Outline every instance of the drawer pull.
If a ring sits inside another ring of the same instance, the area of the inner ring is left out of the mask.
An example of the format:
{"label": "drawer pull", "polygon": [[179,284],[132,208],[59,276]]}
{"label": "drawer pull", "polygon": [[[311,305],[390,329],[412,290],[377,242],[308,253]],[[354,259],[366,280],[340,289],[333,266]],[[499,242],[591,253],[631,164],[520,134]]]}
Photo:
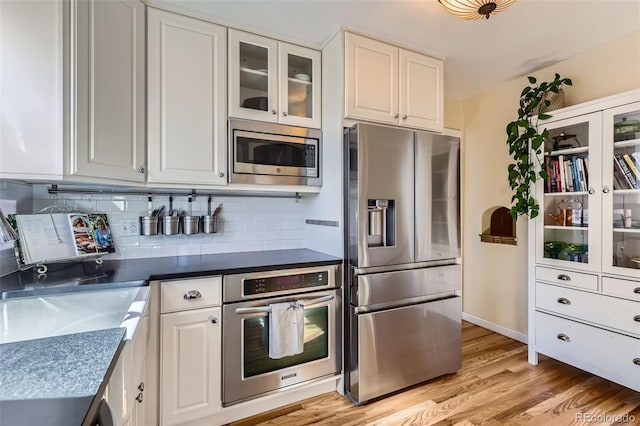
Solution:
{"label": "drawer pull", "polygon": [[637,287],[632,291],[636,294],[640,294],[640,287]]}
{"label": "drawer pull", "polygon": [[633,361],[634,364],[640,366],[640,358],[634,358]]}
{"label": "drawer pull", "polygon": [[561,333],[557,335],[557,339],[561,340],[565,342],[569,342],[571,341],[569,337],[569,336],[566,335]]}
{"label": "drawer pull", "polygon": [[557,279],[563,281],[571,281],[571,277],[565,274],[561,274],[557,276]]}
{"label": "drawer pull", "polygon": [[633,319],[635,320],[633,321],[640,322],[640,315],[635,315]]}
{"label": "drawer pull", "polygon": [[569,299],[562,297],[560,298],[558,298],[557,301],[560,304],[567,305],[571,305],[571,303]]}
{"label": "drawer pull", "polygon": [[217,317],[209,316],[208,319],[212,324],[216,324],[218,321]]}
{"label": "drawer pull", "polygon": [[196,290],[190,290],[186,292],[183,297],[185,300],[189,300],[200,299],[202,296],[200,292]]}

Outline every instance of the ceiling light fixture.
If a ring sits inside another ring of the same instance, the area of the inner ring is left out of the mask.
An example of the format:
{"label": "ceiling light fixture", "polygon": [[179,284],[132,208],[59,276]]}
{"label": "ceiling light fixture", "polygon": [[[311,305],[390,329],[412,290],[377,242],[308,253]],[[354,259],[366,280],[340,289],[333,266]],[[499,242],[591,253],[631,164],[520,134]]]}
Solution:
{"label": "ceiling light fixture", "polygon": [[501,12],[514,2],[516,0],[437,0],[444,7],[446,11],[457,17],[469,20],[481,19],[484,18],[489,19],[490,15]]}

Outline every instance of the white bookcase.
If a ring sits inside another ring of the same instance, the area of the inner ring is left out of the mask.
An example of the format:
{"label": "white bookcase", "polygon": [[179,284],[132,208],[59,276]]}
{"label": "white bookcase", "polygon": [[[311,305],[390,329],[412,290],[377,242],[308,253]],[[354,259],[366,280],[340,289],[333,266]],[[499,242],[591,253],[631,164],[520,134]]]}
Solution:
{"label": "white bookcase", "polygon": [[[640,166],[640,89],[551,112],[552,118],[542,124],[550,131],[550,138],[546,141],[543,163],[550,172],[550,179],[536,183],[535,193],[541,207],[539,217],[530,222],[529,257],[529,362],[537,365],[539,353],[546,355],[636,390],[640,391],[640,172],[635,175],[632,166]],[[638,152],[638,159],[634,161],[633,152]],[[624,170],[629,176],[621,176]]]}

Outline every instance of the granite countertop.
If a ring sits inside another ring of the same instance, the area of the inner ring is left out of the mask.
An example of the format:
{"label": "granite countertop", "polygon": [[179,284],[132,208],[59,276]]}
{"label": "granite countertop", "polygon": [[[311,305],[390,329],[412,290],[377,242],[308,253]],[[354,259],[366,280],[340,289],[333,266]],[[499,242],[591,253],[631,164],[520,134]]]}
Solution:
{"label": "granite countertop", "polygon": [[270,270],[316,265],[341,263],[342,259],[307,249],[292,249],[254,252],[244,252],[190,256],[182,256],[119,260],[105,260],[102,265],[89,261],[64,264],[50,264],[47,274],[40,275],[33,271],[17,272],[0,278],[0,298],[14,297],[18,291],[22,297],[32,293],[55,292],[58,287],[68,291],[70,286],[75,286],[75,290],[92,289],[94,284],[104,288],[111,286],[120,286],[143,285],[149,280],[162,280],[224,274]]}
{"label": "granite countertop", "polygon": [[[30,425],[67,426],[84,424],[89,421],[104,390],[124,342],[124,327],[31,340],[0,344],[0,425],[25,426]],[[341,263],[340,258],[306,249],[282,250],[121,260],[105,260],[102,265],[89,261],[49,265],[47,274],[38,274],[33,271],[19,272],[0,278],[0,299],[31,296],[61,292],[94,290],[125,286],[142,286],[153,280],[164,280],[223,274],[239,273]]]}
{"label": "granite countertop", "polygon": [[124,343],[123,339],[125,332],[125,328],[113,328],[103,330],[9,343],[0,345],[0,425],[37,425],[60,426],[83,425],[91,419],[85,419],[95,399],[99,400],[105,389],[109,377]]}

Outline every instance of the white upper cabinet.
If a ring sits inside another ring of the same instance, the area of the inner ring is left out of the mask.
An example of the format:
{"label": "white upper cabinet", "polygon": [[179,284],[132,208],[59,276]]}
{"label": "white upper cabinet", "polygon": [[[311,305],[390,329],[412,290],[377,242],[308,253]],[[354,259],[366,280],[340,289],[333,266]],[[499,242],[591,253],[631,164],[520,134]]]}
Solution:
{"label": "white upper cabinet", "polygon": [[321,52],[245,32],[229,29],[229,116],[313,128],[321,128]]}
{"label": "white upper cabinet", "polygon": [[225,184],[227,166],[226,115],[226,28],[207,22],[160,10],[148,8],[148,128],[149,168],[148,179],[149,183],[208,184]]}
{"label": "white upper cabinet", "polygon": [[345,36],[345,118],[358,119],[442,132],[444,125],[443,112],[444,106],[443,61],[378,41],[347,32]]}
{"label": "white upper cabinet", "polygon": [[62,2],[0,1],[0,178],[35,179],[61,179],[63,171],[63,7]]}
{"label": "white upper cabinet", "polygon": [[145,181],[146,148],[145,131],[145,5],[136,0],[98,1],[79,0],[70,2],[71,72],[70,116],[75,118],[70,125],[69,149],[67,153],[69,174],[85,177],[141,182]]}

